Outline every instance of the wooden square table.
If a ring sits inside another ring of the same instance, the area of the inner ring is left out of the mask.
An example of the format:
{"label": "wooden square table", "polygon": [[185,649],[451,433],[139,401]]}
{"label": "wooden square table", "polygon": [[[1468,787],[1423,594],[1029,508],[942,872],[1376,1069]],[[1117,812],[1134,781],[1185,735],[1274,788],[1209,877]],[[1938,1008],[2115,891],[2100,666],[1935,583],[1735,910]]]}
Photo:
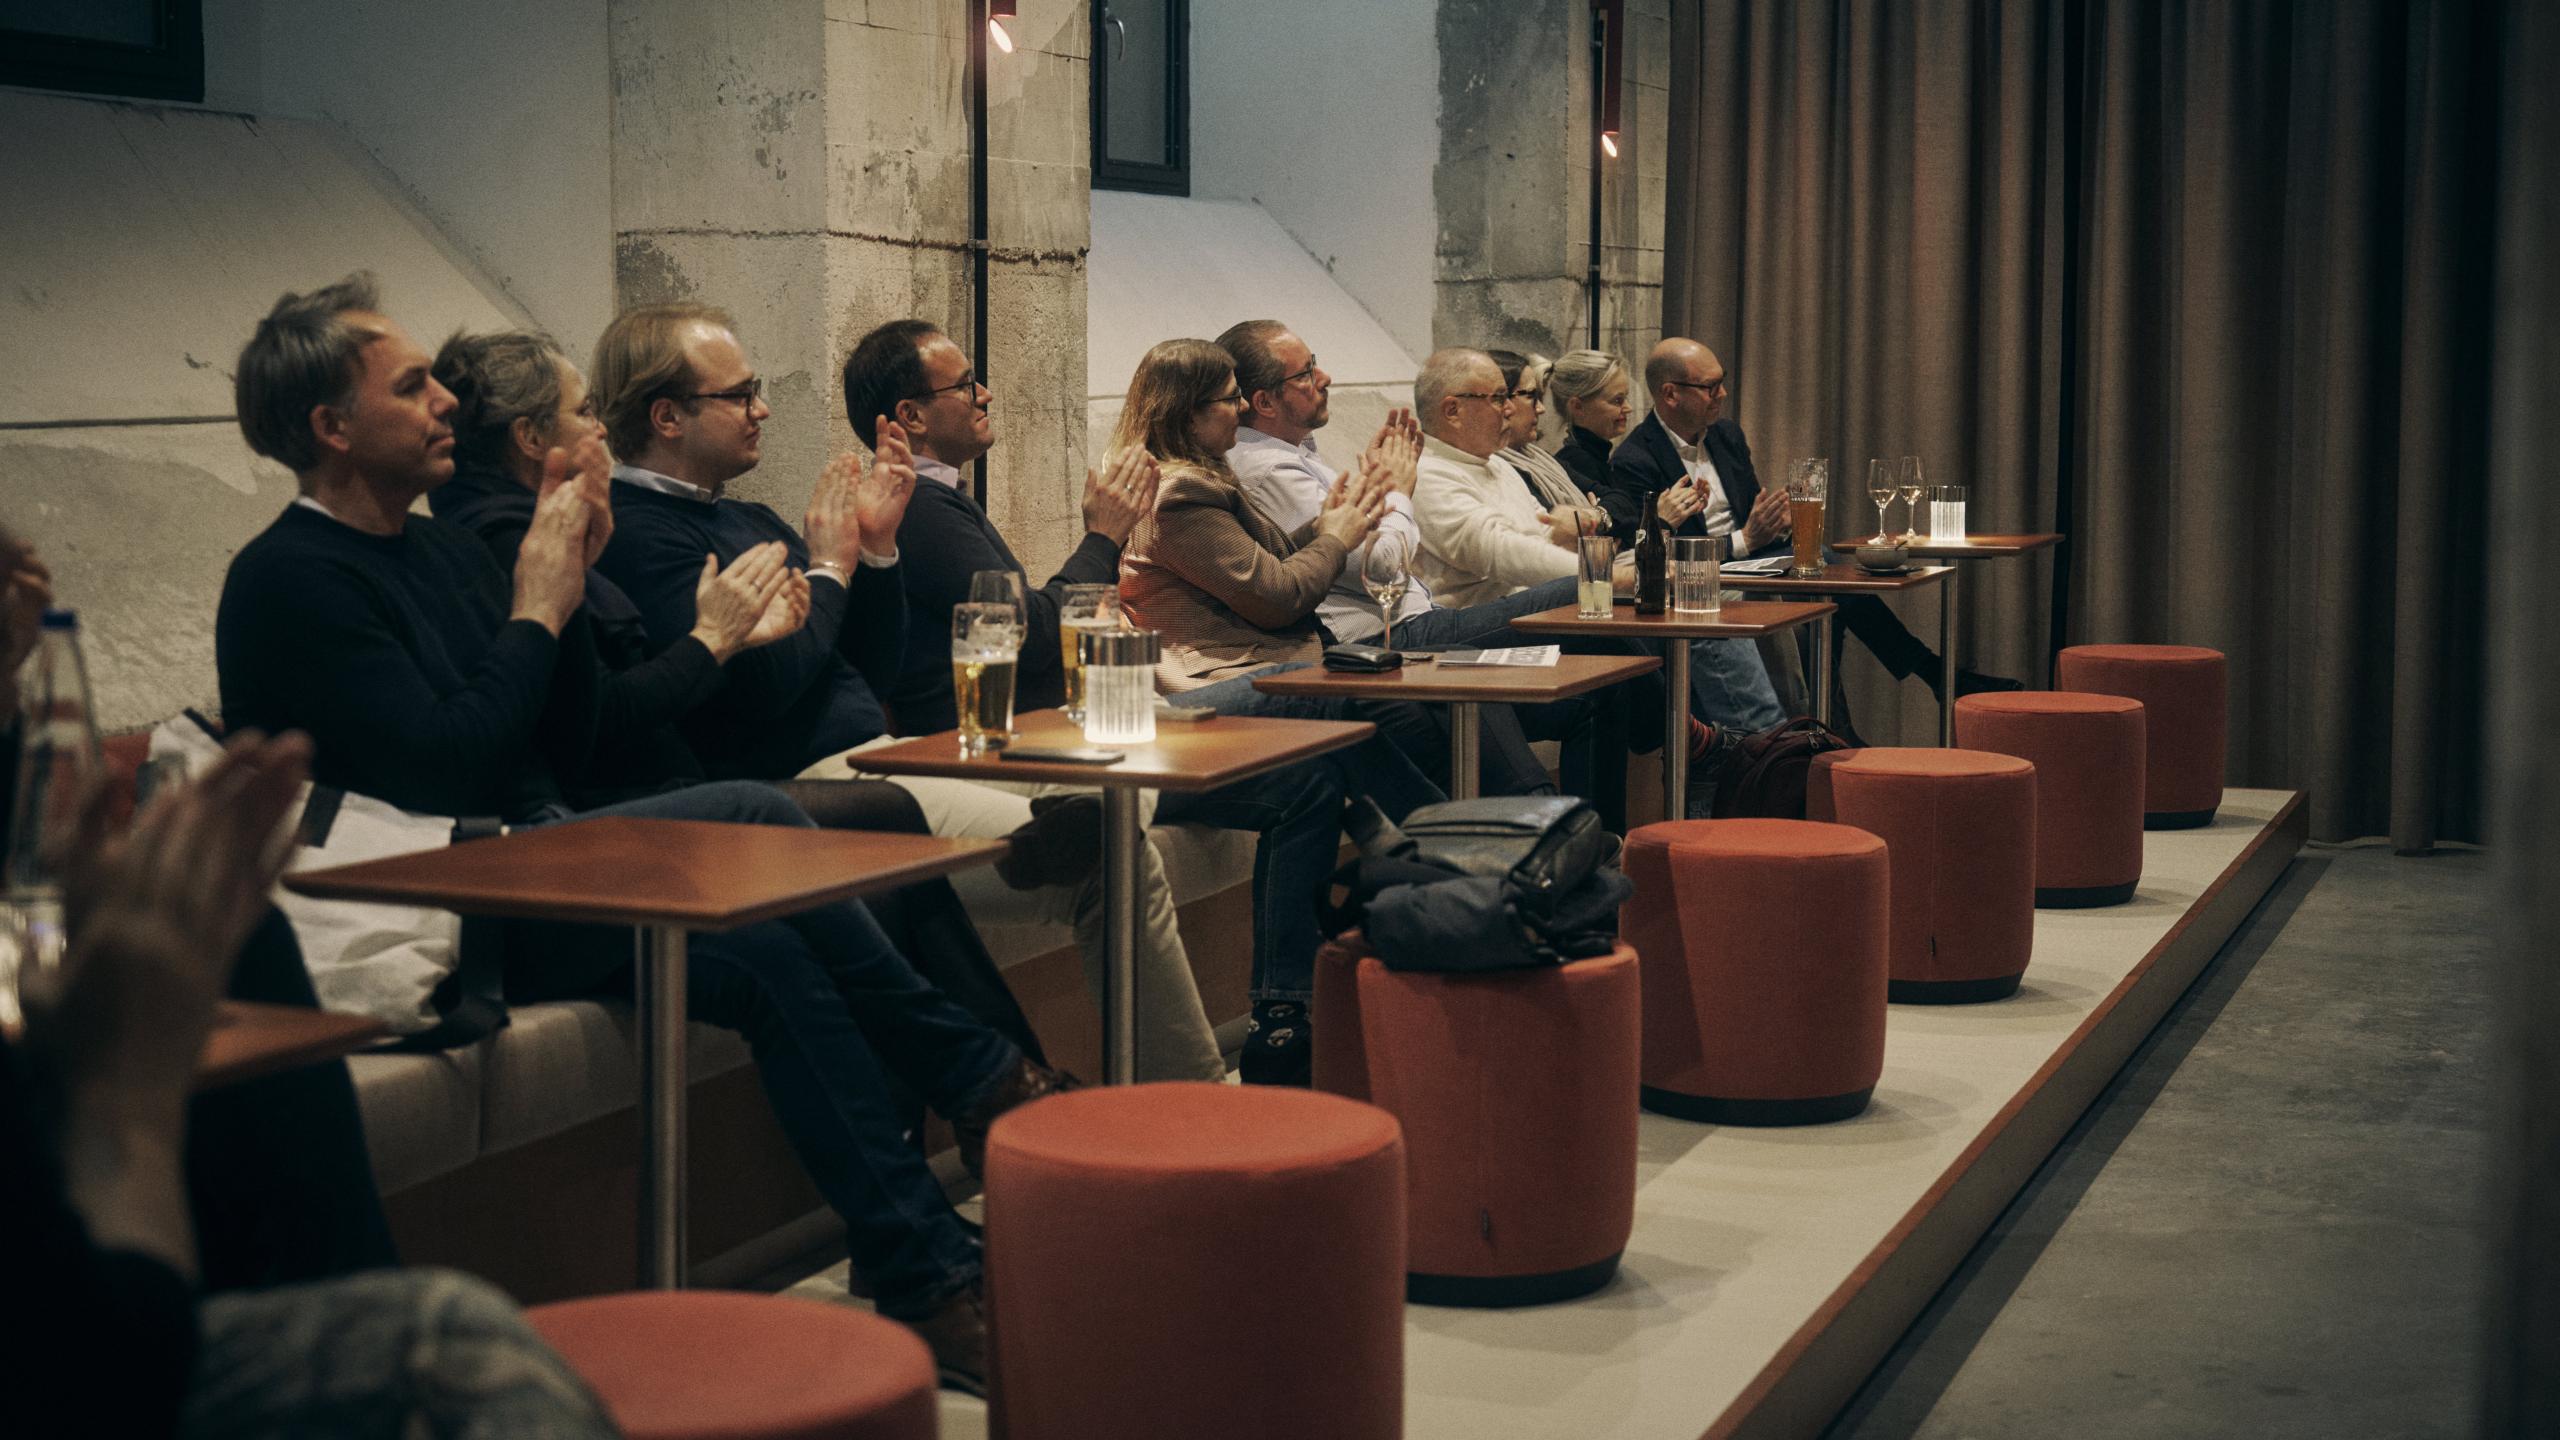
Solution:
{"label": "wooden square table", "polygon": [[227,1000],[218,1004],[196,1067],[195,1088],[201,1092],[349,1055],[367,1047],[388,1033],[388,1027],[373,1018],[289,1005]]}
{"label": "wooden square table", "polygon": [[[1511,629],[1529,635],[1598,635],[1651,642],[1659,648],[1664,663],[1666,713],[1662,761],[1665,818],[1677,819],[1685,815],[1690,659],[1689,642],[1700,639],[1751,638],[1777,634],[1829,617],[1837,607],[1827,602],[1727,600],[1714,612],[1637,615],[1629,605],[1619,603],[1607,619],[1583,619],[1576,606],[1568,605],[1513,620]],[[1828,625],[1816,626],[1817,652],[1827,645]]]}
{"label": "wooden square table", "polygon": [[[1827,596],[1892,593],[1932,585],[1941,585],[1940,653],[1944,668],[1941,697],[1940,745],[1953,747],[1957,672],[1956,627],[1958,596],[1954,566],[1914,564],[1895,574],[1876,574],[1853,562],[1834,559],[1825,564],[1819,576],[1801,578],[1785,573],[1766,575],[1725,573],[1726,585],[1748,592],[1778,595]],[[1833,683],[1828,624],[1816,633],[1814,690],[1815,719],[1829,724]]]}
{"label": "wooden square table", "polygon": [[[1100,765],[1006,759],[1003,751],[963,758],[956,729],[859,752],[854,762],[866,773],[1101,788],[1103,801],[1106,959],[1102,1013],[1105,1081],[1116,1085],[1131,1082],[1135,1072],[1134,951],[1138,922],[1137,881],[1145,830],[1139,819],[1138,790],[1202,793],[1360,742],[1376,732],[1370,723],[1220,715],[1199,721],[1158,721],[1156,740],[1147,744],[1107,747],[1123,754],[1119,763]],[[1011,747],[1083,747],[1082,728],[1051,708],[1017,716]]]}
{"label": "wooden square table", "polygon": [[1255,688],[1274,695],[1447,703],[1451,709],[1451,799],[1471,799],[1479,794],[1480,706],[1486,703],[1541,704],[1575,697],[1657,670],[1662,663],[1654,657],[1562,655],[1555,666],[1451,666],[1441,659],[1412,659],[1396,670],[1373,673],[1340,672],[1311,667],[1256,678]]}
{"label": "wooden square table", "polygon": [[640,1186],[640,1281],[649,1288],[680,1288],[686,1271],[686,954],[691,931],[723,931],[991,863],[1008,848],[994,840],[610,816],[538,827],[434,850],[286,876],[287,889],[321,898],[439,907],[466,914],[630,926],[635,932],[636,1030],[642,1083],[643,1151]]}

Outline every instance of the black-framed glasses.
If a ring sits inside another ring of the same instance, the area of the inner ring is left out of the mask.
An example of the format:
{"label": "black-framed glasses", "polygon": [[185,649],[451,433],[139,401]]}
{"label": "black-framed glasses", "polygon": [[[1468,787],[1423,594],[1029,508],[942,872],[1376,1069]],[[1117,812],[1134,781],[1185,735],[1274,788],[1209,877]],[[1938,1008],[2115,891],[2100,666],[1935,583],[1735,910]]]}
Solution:
{"label": "black-framed glasses", "polygon": [[743,408],[749,408],[763,397],[765,385],[761,377],[756,375],[739,385],[718,391],[681,393],[671,398],[695,402],[716,400],[737,403]]}
{"label": "black-framed glasses", "polygon": [[1539,393],[1536,389],[1526,388],[1516,388],[1506,393],[1505,403],[1524,400],[1535,402],[1539,399]]}
{"label": "black-framed glasses", "polygon": [[1484,400],[1499,405],[1507,405],[1514,391],[1500,392],[1453,392],[1443,398]]}
{"label": "black-framed glasses", "polygon": [[1667,383],[1683,388],[1694,389],[1711,396],[1718,396],[1730,393],[1730,377],[1720,377],[1715,380],[1706,382],[1675,380]]}
{"label": "black-framed glasses", "polygon": [[1310,379],[1319,367],[1316,358],[1311,354],[1308,364],[1299,370],[1284,376],[1271,388],[1275,390],[1284,390],[1291,384],[1302,379]]}
{"label": "black-framed glasses", "polygon": [[948,385],[930,388],[910,398],[927,404],[945,394],[960,394],[972,398],[980,385],[973,370],[964,373],[960,379]]}
{"label": "black-framed glasses", "polygon": [[1203,408],[1210,405],[1225,405],[1241,408],[1248,406],[1248,399],[1240,390],[1228,394],[1214,397],[1202,403]]}

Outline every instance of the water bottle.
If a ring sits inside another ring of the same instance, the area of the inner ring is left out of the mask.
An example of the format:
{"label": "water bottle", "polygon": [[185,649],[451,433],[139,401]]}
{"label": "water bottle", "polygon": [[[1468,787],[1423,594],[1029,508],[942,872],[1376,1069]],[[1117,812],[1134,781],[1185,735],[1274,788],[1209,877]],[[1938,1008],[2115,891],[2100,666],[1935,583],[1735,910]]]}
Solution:
{"label": "water bottle", "polygon": [[21,994],[55,984],[67,942],[59,864],[61,848],[74,825],[86,782],[102,765],[99,736],[74,612],[54,609],[42,617],[39,643],[18,677],[18,753],[5,865],[5,912],[0,912],[0,1025],[15,1030],[22,1022]]}

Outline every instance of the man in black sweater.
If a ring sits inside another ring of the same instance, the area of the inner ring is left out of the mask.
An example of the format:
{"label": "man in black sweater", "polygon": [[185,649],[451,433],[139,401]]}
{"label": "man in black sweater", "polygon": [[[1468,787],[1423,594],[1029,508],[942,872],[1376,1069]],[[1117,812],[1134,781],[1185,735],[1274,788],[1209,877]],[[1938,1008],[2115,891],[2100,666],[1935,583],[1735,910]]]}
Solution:
{"label": "man in black sweater", "polygon": [[[826,467],[800,536],[769,508],[724,493],[760,459],[761,386],[725,315],[706,306],[647,306],[620,316],[599,340],[592,378],[617,459],[612,490],[618,525],[600,567],[637,604],[654,644],[671,644],[695,623],[695,590],[706,550],[726,563],[753,545],[780,539],[810,572],[814,604],[803,634],[732,661],[721,697],[692,715],[687,733],[713,773],[773,779],[846,779],[858,774],[860,748],[887,740],[891,725],[875,689],[895,693],[902,730],[950,725],[948,603],[910,634],[908,525],[947,515],[951,492],[937,481],[917,482],[903,425],[868,415],[860,428],[878,445],[871,484],[850,486],[862,467],[848,454]],[[1074,844],[1076,826],[1091,835],[1100,812],[1089,798],[1041,814],[1017,787],[893,776],[919,803],[934,834],[999,838],[1031,830],[1048,856],[1075,855],[1082,864],[1032,863],[1003,876],[979,870],[952,877],[955,888],[980,924],[1070,922],[1097,987],[1104,953],[1098,843]],[[1150,851],[1135,966],[1140,1079],[1218,1079],[1226,1070],[1179,936],[1169,891]],[[851,490],[862,544],[846,546],[831,529],[829,492]],[[969,585],[949,546],[922,545],[935,584]],[[1035,617],[1046,603],[1048,684],[1056,690],[1055,602],[1033,596]],[[1122,492],[1105,522],[1125,534],[1144,500]],[[905,678],[919,664],[943,674],[940,702]],[[1022,659],[1027,678],[1041,643],[1026,637]],[[878,481],[882,460],[903,474],[903,485]],[[923,724],[905,711],[909,695],[922,704]]]}
{"label": "man in black sweater", "polygon": [[[227,723],[312,736],[315,778],[415,810],[537,824],[573,819],[559,776],[577,772],[593,739],[597,668],[580,611],[587,569],[610,535],[601,443],[552,450],[511,580],[470,532],[409,512],[414,502],[452,474],[451,396],[430,374],[428,357],[382,313],[370,280],[361,278],[277,303],[241,356],[236,382],[239,416],[250,447],[295,471],[301,496],[233,560],[216,620],[217,661]],[[996,1112],[1063,1083],[916,975],[859,906],[844,903],[694,941],[686,983],[693,1014],[747,1035],[780,1123],[846,1227],[853,1256],[888,1313],[912,1323],[933,1346],[949,1383],[982,1389],[984,1337],[978,1246],[904,1136],[883,1073],[893,1071],[952,1121],[971,1160]],[[538,943],[509,946],[508,991],[519,1000],[627,990],[628,935],[592,926],[517,925]],[[808,826],[808,818],[769,786],[713,783],[583,813]],[[830,514],[859,543],[850,514]]]}

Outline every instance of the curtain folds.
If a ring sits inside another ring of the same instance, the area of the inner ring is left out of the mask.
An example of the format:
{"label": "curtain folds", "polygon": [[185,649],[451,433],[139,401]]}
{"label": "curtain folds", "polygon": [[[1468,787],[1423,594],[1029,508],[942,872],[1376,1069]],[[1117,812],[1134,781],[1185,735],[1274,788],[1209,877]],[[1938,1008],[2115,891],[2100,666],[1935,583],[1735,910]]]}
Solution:
{"label": "curtain folds", "polygon": [[[1806,453],[1833,458],[1833,535],[1872,533],[1865,460],[1918,453],[1936,482],[1971,485],[1975,529],[2063,531],[2069,542],[2054,558],[1976,564],[1968,570],[1963,645],[1978,668],[2034,677],[2059,644],[2167,640],[2222,648],[2232,659],[2231,778],[2311,790],[2315,835],[2389,833],[2402,849],[2479,836],[2486,409],[2495,144],[2494,7],[2485,0],[2143,0],[1831,0],[1707,0],[1674,7],[1664,326],[1714,347],[1737,379],[1732,404],[1765,475]],[[1870,740],[1922,734],[1934,707],[1867,674],[1851,693]]]}

